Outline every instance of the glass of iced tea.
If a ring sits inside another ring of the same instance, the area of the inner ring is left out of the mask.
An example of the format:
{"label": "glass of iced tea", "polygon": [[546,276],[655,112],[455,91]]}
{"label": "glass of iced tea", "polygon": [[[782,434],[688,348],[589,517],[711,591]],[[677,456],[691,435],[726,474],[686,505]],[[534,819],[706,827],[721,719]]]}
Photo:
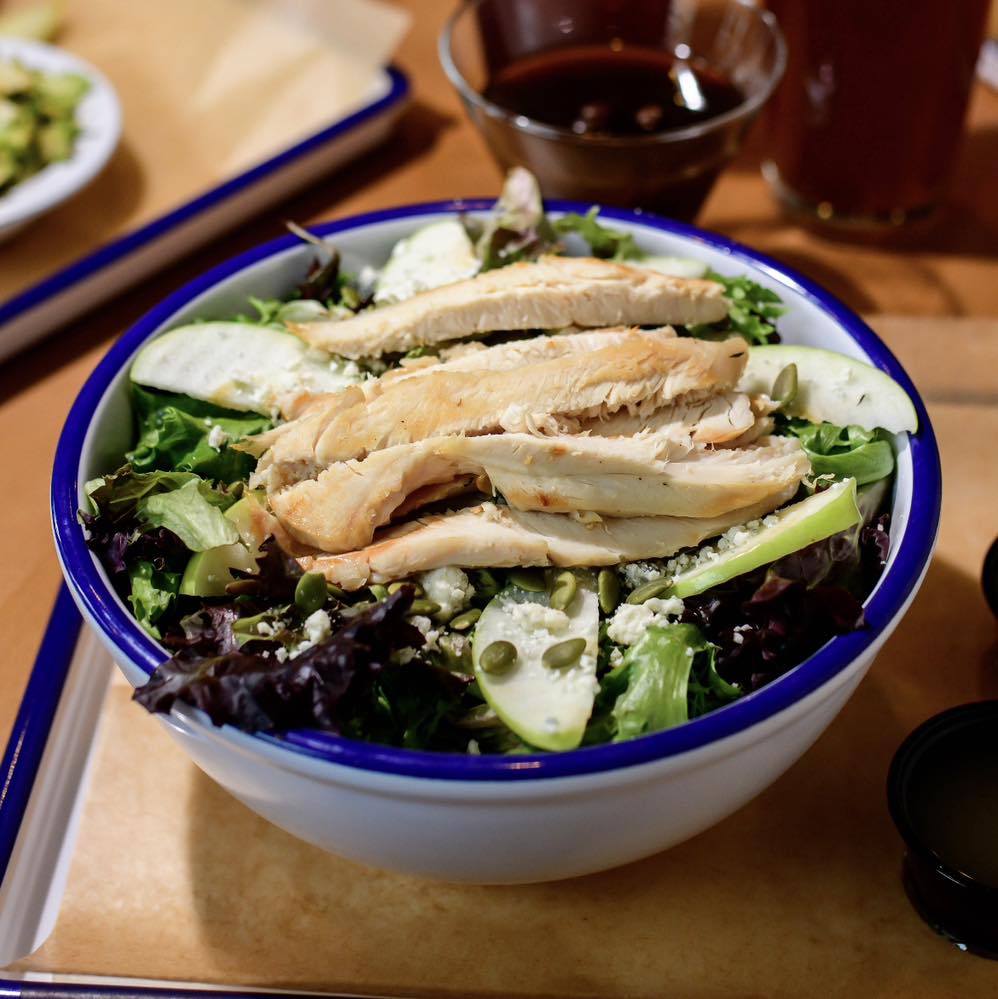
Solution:
{"label": "glass of iced tea", "polygon": [[783,206],[798,216],[847,229],[889,229],[928,216],[942,199],[957,153],[990,0],[766,0],[783,29],[788,49],[787,71],[767,110],[767,159],[763,170]]}
{"label": "glass of iced tea", "polygon": [[544,195],[602,204],[643,208],[681,219],[693,219],[723,166],[737,153],[745,132],[781,77],[786,53],[774,16],[752,4],[733,0],[466,0],[446,25],[439,44],[442,63],[470,115],[502,167],[522,164],[538,175]]}

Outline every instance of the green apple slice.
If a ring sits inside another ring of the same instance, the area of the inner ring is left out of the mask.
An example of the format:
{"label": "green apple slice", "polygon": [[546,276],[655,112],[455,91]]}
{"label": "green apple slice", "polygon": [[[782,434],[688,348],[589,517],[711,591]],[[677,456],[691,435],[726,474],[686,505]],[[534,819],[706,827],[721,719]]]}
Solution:
{"label": "green apple slice", "polygon": [[131,379],[138,384],[186,395],[235,410],[271,413],[283,395],[296,391],[331,392],[362,380],[363,375],[356,365],[310,347],[293,334],[272,328],[245,323],[216,321],[187,325],[169,331],[149,343],[140,351],[132,365]]}
{"label": "green apple slice", "polygon": [[812,544],[852,527],[860,522],[861,515],[857,502],[857,487],[854,479],[847,479],[773,514],[769,525],[747,533],[747,537],[737,541],[723,552],[704,556],[692,567],[674,576],[666,595],[684,598],[698,594],[740,575],[768,564]]}
{"label": "green apple slice", "polygon": [[[563,613],[552,609],[548,592],[530,592],[511,585],[499,593],[484,609],[473,636],[472,657],[476,679],[485,698],[502,721],[528,744],[543,749],[555,751],[575,749],[581,742],[598,687],[596,672],[598,645],[599,609],[594,576],[590,572],[573,571],[577,583],[575,595]],[[561,670],[544,665],[544,652],[553,646],[574,639],[585,640],[584,651],[575,663]],[[501,674],[486,671],[482,665],[482,653],[497,640],[513,644],[517,655],[508,671]]]}
{"label": "green apple slice", "polygon": [[783,409],[788,415],[802,417],[812,422],[828,422],[839,426],[858,425],[868,429],[882,428],[892,433],[917,431],[918,422],[914,405],[904,389],[884,372],[856,359],[826,349],[786,344],[752,346],[738,390],[752,394],[769,393],[779,373],[790,364],[797,365],[798,389],[795,399]]}
{"label": "green apple slice", "polygon": [[223,515],[234,524],[240,536],[240,541],[194,553],[189,560],[181,580],[179,592],[185,595],[204,597],[216,597],[225,595],[227,584],[233,582],[232,570],[236,569],[254,575],[258,570],[257,560],[260,555],[259,545],[263,540],[258,534],[252,508],[258,502],[251,493],[236,502]]}

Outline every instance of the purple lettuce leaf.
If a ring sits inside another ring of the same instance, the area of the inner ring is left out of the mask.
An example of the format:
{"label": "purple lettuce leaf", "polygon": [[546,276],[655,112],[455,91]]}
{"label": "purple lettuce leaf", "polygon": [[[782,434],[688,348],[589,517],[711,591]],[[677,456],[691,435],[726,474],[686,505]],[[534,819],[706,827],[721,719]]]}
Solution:
{"label": "purple lettuce leaf", "polygon": [[[147,683],[135,690],[134,698],[151,712],[168,713],[178,700],[204,710],[216,725],[230,723],[245,731],[282,731],[295,728],[339,729],[337,709],[345,695],[355,686],[363,685],[386,668],[393,653],[404,648],[421,648],[424,636],[404,619],[413,599],[413,589],[407,586],[356,615],[320,643],[281,663],[269,648],[258,655],[232,651],[206,658],[199,655],[196,642],[159,666]],[[225,622],[212,621],[211,628],[225,628]]]}

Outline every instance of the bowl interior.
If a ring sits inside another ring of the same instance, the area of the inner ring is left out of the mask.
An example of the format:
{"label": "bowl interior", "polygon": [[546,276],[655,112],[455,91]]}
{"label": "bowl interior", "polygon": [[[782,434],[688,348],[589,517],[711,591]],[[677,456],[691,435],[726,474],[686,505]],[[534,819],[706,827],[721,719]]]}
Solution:
{"label": "bowl interior", "polygon": [[[926,566],[935,537],[939,507],[938,453],[923,405],[896,359],[860,320],[825,293],[744,247],[684,226],[626,212],[606,211],[603,217],[633,232],[640,246],[652,253],[699,258],[721,273],[747,275],[778,292],[789,309],[779,324],[785,342],[823,346],[875,364],[899,380],[914,398],[922,427],[917,437],[898,436],[889,565],[866,605],[868,629],[835,638],[802,664],[765,687],[725,707],[670,730],[629,743],[538,757],[545,774],[599,769],[689,750],[764,720],[817,689],[861,654],[901,613]],[[53,509],[57,546],[65,572],[84,613],[114,644],[120,664],[133,684],[141,683],[163,657],[161,648],[143,633],[114,592],[101,566],[86,548],[75,514],[84,502],[83,485],[90,478],[118,467],[133,433],[127,382],[131,358],[147,339],[196,318],[220,318],[244,311],[248,294],[264,298],[282,295],[304,278],[313,254],[309,247],[288,236],[214,269],[155,308],[115,345],[84,388],[71,413],[57,453],[53,489]],[[483,214],[489,202],[468,202],[452,205],[417,206],[319,226],[314,230],[335,240],[347,271],[384,263],[394,242],[428,222],[458,211]],[[439,761],[440,754],[384,749],[372,754],[369,746],[330,736],[304,733],[286,740],[305,751],[344,758],[357,751],[356,765],[391,770],[420,756]],[[500,776],[502,756],[460,761],[493,776]],[[551,215],[584,209],[584,205],[550,202]],[[521,771],[530,757],[517,757]]]}

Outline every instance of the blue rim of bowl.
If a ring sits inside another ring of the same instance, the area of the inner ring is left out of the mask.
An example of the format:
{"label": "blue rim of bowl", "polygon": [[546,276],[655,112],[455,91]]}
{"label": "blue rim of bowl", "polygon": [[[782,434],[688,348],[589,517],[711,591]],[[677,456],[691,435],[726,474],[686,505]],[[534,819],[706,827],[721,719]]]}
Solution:
{"label": "blue rim of bowl", "polygon": [[[913,473],[911,513],[891,567],[865,606],[866,628],[836,637],[789,672],[738,701],[679,726],[629,742],[578,749],[566,753],[513,756],[468,756],[375,745],[312,730],[292,731],[279,736],[258,733],[255,737],[274,746],[356,769],[439,780],[507,780],[570,777],[637,765],[685,753],[737,734],[778,714],[827,683],[867,650],[902,608],[929,563],[941,508],[941,472],[937,444],[923,402],[902,366],[875,333],[832,295],[780,263],[741,244],[691,226],[639,212],[603,208],[601,218],[647,226],[716,249],[805,298],[834,319],[869,356],[873,364],[893,377],[911,397],[918,415],[919,431],[909,437]],[[91,420],[108,387],[142,342],[189,301],[248,266],[300,244],[295,236],[286,236],[261,245],[219,265],[181,288],[147,313],[114,344],[82,388],[69,413],[57,447],[53,474],[52,513],[56,545],[69,583],[87,614],[112,640],[125,656],[149,674],[163,658],[162,650],[136,624],[101,577],[77,519],[80,455]],[[368,213],[312,227],[318,235],[327,236],[380,223],[426,215],[490,210],[493,199],[469,199],[412,205]],[[545,203],[550,212],[585,212],[591,206],[575,202],[550,200]]]}

